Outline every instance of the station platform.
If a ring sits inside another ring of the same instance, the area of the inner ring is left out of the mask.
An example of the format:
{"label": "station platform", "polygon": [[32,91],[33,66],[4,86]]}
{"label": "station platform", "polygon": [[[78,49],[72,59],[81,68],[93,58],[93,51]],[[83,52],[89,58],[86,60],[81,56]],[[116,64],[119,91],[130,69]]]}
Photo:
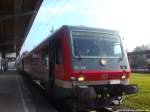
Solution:
{"label": "station platform", "polygon": [[57,110],[52,106],[47,98],[40,93],[39,92],[39,91],[31,87],[31,88],[28,86],[27,85],[23,79],[22,75],[19,74],[15,71],[10,71],[6,72],[0,72],[0,112],[57,112]]}

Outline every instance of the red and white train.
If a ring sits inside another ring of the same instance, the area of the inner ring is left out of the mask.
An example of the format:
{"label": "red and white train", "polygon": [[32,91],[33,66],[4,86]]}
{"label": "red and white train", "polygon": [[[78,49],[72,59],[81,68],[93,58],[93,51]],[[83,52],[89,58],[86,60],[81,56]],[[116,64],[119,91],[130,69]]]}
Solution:
{"label": "red and white train", "polygon": [[111,105],[114,100],[121,100],[122,95],[136,93],[138,89],[136,85],[131,85],[127,83],[130,77],[130,69],[126,52],[120,38],[118,32],[111,30],[93,28],[77,26],[63,26],[52,34],[44,41],[34,49],[26,55],[21,58],[19,68],[29,74],[35,79],[40,80],[41,84],[50,92],[53,97],[59,98],[76,99],[72,101],[76,102],[78,108],[94,108],[101,108],[106,106]]}

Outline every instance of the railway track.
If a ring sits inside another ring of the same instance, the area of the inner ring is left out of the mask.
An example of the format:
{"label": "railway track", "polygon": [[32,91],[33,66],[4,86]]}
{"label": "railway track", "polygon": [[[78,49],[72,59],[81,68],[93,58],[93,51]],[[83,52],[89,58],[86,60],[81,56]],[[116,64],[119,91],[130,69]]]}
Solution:
{"label": "railway track", "polygon": [[115,112],[113,111],[109,108],[103,108],[98,110],[92,110],[88,112]]}
{"label": "railway track", "polygon": [[[125,108],[127,109],[120,109],[114,110],[111,108],[105,108],[95,111],[89,111],[92,112],[137,112],[136,110],[130,109]],[[148,111],[137,111],[139,112],[146,112]]]}
{"label": "railway track", "polygon": [[[39,86],[39,84],[37,81],[36,83],[30,79],[27,75],[23,75],[24,82],[26,83],[28,88],[31,89],[36,89],[34,90],[30,90],[32,91],[36,91],[36,94],[38,91],[38,94],[42,94],[43,98],[48,100],[48,97],[42,86]],[[126,110],[122,108],[120,109],[116,109],[115,107],[115,109],[111,107],[107,108],[103,108],[98,110],[87,110],[83,112],[133,112],[135,111],[126,108]],[[63,104],[62,106],[63,102],[61,101],[50,101],[50,98],[49,100],[48,104],[49,103],[56,108],[57,111],[58,109],[58,112],[70,112],[72,111],[65,106]],[[84,111],[79,111],[82,112]],[[76,110],[75,112],[77,112]]]}

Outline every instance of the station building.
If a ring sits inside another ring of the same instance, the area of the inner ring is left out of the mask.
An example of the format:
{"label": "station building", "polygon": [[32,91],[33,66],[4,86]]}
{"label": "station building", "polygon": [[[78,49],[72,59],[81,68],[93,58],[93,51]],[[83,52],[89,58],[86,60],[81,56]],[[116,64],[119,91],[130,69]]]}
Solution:
{"label": "station building", "polygon": [[143,51],[133,52],[129,52],[128,55],[129,62],[130,64],[131,70],[150,70],[150,50],[145,50]]}

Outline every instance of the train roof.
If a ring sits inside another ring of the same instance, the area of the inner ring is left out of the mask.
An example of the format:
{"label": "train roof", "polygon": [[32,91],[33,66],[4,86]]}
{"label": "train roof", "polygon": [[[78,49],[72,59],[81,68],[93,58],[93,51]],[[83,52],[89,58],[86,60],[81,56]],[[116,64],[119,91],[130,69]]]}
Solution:
{"label": "train roof", "polygon": [[81,31],[79,30],[84,31],[92,31],[105,33],[118,34],[118,31],[109,29],[97,28],[85,26],[79,26],[81,25],[77,26],[65,25],[61,27],[64,28],[65,28],[69,30],[74,30]]}
{"label": "train roof", "polygon": [[63,29],[67,30],[68,31],[91,31],[105,33],[114,34],[118,34],[118,32],[114,30],[106,29],[98,28],[83,26],[78,25],[80,26],[78,26],[64,25],[58,29],[49,35],[48,35],[46,39],[45,39],[39,44],[34,48],[32,49],[34,50],[29,51],[27,54],[20,58],[23,58],[27,56],[29,56],[38,49],[42,47],[43,43],[44,45],[48,43],[48,42],[51,38],[52,36],[53,38],[53,34],[54,36],[57,32],[62,30]]}

